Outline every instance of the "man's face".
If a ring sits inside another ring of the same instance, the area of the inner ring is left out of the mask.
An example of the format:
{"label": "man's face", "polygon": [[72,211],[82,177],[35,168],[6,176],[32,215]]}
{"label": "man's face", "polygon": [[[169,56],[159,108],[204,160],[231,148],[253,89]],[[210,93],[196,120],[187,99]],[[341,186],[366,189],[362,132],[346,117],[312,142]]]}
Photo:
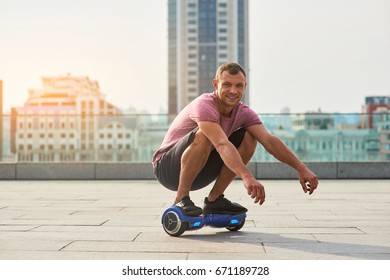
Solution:
{"label": "man's face", "polygon": [[217,94],[223,105],[230,107],[237,105],[240,101],[242,97],[247,84],[246,79],[243,73],[241,72],[233,75],[228,73],[228,71],[224,71],[217,80],[213,80],[213,85],[215,89]]}

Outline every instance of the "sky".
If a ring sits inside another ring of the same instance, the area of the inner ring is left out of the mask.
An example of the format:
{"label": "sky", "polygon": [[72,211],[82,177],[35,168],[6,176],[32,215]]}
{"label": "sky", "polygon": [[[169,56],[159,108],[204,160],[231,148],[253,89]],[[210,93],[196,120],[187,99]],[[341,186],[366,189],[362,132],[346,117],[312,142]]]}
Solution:
{"label": "sky", "polygon": [[[157,113],[167,110],[167,0],[0,0],[0,78],[3,82],[3,110],[8,113],[11,107],[22,106],[28,97],[28,88],[41,88],[41,77],[62,75],[87,76],[92,80],[98,81],[107,101],[121,108],[135,107],[139,111]],[[248,88],[250,92],[250,105],[258,113],[278,113],[287,106],[293,114],[313,111],[348,113],[360,112],[365,96],[378,95],[390,95],[390,0],[249,0],[249,63]]]}

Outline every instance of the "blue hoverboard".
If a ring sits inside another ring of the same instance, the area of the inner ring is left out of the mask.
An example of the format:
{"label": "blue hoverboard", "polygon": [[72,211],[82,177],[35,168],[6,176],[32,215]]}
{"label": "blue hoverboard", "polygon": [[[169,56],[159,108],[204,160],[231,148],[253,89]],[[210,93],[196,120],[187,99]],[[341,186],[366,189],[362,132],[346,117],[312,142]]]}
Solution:
{"label": "blue hoverboard", "polygon": [[206,214],[199,216],[186,216],[180,208],[176,206],[172,206],[165,210],[162,216],[162,224],[165,231],[168,235],[175,236],[179,236],[186,231],[197,230],[205,226],[209,226],[219,228],[225,228],[231,231],[237,231],[241,229],[244,225],[246,216],[246,213],[232,214]]}

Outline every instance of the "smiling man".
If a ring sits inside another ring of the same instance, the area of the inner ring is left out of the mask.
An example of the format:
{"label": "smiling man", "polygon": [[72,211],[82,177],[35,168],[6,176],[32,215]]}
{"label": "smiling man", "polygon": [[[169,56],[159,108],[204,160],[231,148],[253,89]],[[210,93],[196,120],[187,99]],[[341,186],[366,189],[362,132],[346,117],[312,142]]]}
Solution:
{"label": "smiling man", "polygon": [[[304,192],[312,194],[318,185],[318,177],[306,167],[282,141],[268,132],[255,112],[240,101],[247,85],[245,71],[238,63],[224,63],[217,69],[215,78],[212,82],[215,90],[213,93],[206,93],[201,95],[185,107],[176,117],[172,123],[160,147],[153,157],[153,167],[155,176],[164,187],[176,192],[174,204],[182,209],[187,216],[197,216],[203,214],[233,214],[247,212],[246,208],[225,198],[223,193],[237,175],[241,178],[248,194],[256,203],[263,204],[266,196],[264,186],[255,178],[246,165],[254,154],[257,143],[262,144],[268,152],[280,161],[289,165],[297,171],[300,183]],[[214,181],[215,182],[204,202],[203,209],[195,205],[190,198],[190,191],[197,190],[207,186]]]}

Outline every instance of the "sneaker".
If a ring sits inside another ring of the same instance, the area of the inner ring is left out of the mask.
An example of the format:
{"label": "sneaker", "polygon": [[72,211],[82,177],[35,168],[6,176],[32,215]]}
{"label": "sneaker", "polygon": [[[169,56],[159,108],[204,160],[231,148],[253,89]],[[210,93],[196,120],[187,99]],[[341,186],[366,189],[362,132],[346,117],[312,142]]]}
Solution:
{"label": "sneaker", "polygon": [[198,216],[203,214],[203,210],[199,207],[195,206],[195,205],[191,200],[189,196],[185,196],[181,201],[175,204],[175,206],[179,207],[183,212],[186,216]]}
{"label": "sneaker", "polygon": [[225,198],[223,194],[222,193],[215,201],[211,202],[210,203],[207,197],[206,197],[204,201],[204,205],[203,212],[206,214],[235,214],[244,213],[248,211],[249,210],[237,203],[232,202]]}

